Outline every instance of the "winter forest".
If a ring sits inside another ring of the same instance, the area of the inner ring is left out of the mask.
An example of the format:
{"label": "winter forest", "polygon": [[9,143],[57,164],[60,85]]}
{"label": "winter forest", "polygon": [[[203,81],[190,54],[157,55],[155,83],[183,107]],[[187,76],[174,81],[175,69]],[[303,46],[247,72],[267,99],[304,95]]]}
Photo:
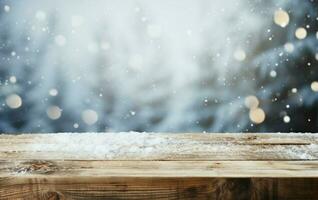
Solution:
{"label": "winter forest", "polygon": [[72,132],[95,131],[102,132],[129,131],[170,132],[318,132],[318,1],[314,0],[172,0],[150,1],[144,0],[120,1],[110,0],[54,0],[0,0],[0,133],[43,132]]}

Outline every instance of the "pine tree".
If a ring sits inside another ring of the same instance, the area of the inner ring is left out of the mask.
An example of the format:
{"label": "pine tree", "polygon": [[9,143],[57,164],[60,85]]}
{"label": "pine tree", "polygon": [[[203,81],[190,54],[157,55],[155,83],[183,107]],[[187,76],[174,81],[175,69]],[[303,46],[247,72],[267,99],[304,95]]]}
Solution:
{"label": "pine tree", "polygon": [[[282,27],[272,22],[269,26],[268,31],[264,30],[267,34],[263,35],[265,39],[256,48],[255,52],[258,52],[251,63],[251,70],[255,70],[255,77],[256,81],[255,92],[260,99],[266,113],[266,120],[261,124],[249,130],[252,131],[279,131],[286,132],[290,131],[297,132],[317,132],[318,128],[317,123],[317,106],[318,94],[310,87],[314,82],[318,80],[318,72],[315,68],[318,64],[316,56],[318,51],[317,29],[318,25],[318,17],[317,13],[318,5],[317,1],[291,1],[287,3],[277,5],[276,10],[283,10],[289,14],[289,21],[288,25]],[[301,28],[307,33],[304,39],[299,38],[303,33],[297,36],[296,32]]]}
{"label": "pine tree", "polygon": [[7,98],[11,95],[18,95],[21,100],[21,107],[14,109],[12,109],[7,106],[2,106],[1,113],[2,118],[1,123],[5,128],[0,128],[4,132],[22,132],[20,131],[36,132],[49,130],[49,127],[45,120],[43,120],[43,113],[40,109],[44,107],[40,105],[44,103],[44,98],[39,97],[38,93],[41,88],[40,77],[35,78],[34,76],[36,71],[41,67],[41,58],[45,54],[46,43],[45,39],[35,50],[31,50],[29,46],[31,45],[27,30],[24,29],[25,33],[15,37],[9,32],[14,30],[8,22],[6,17],[1,17],[1,25],[5,31],[1,32],[2,41],[1,42],[2,46],[1,50],[2,58],[2,70],[1,77],[4,81],[1,87],[1,94],[2,105],[5,105]]}

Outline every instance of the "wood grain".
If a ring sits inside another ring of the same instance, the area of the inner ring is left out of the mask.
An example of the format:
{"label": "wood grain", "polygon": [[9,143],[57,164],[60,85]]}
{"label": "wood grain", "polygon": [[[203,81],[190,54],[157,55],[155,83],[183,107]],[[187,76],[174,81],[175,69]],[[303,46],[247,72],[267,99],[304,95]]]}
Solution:
{"label": "wood grain", "polygon": [[[155,146],[153,151],[148,154],[138,154],[139,151],[132,151],[128,149],[126,155],[122,145],[117,145],[120,152],[111,158],[99,155],[94,155],[94,152],[73,152],[63,148],[59,149],[49,148],[49,145],[58,145],[58,140],[51,139],[56,135],[44,134],[0,135],[0,199],[124,199],[208,199],[243,200],[248,199],[261,200],[265,199],[272,200],[280,199],[301,200],[318,199],[318,135],[312,134],[189,134],[150,134],[142,137],[146,140],[157,139],[171,141],[162,146]],[[152,144],[144,143],[141,148],[150,148]],[[89,144],[89,133],[79,136],[87,139]],[[107,139],[108,134],[100,134],[100,139]],[[125,142],[124,148],[129,148],[129,142]],[[76,137],[80,135],[74,134],[70,137]],[[38,152],[37,146],[42,146]]]}
{"label": "wood grain", "polygon": [[237,178],[245,178],[254,177],[261,178],[265,177],[280,178],[318,178],[318,161],[109,161],[95,160],[97,161],[87,160],[36,160],[29,161],[23,160],[15,160],[14,162],[10,161],[0,161],[0,177],[32,177],[43,174],[58,177],[80,177],[84,176],[95,177],[134,177],[170,177],[174,178],[179,177],[209,177],[216,178],[220,177]]}
{"label": "wood grain", "polygon": [[1,199],[94,199],[180,199],[207,199],[230,200],[244,200],[248,199],[259,200],[274,200],[278,199],[301,200],[315,200],[318,196],[318,183],[317,179],[291,179],[255,178],[166,178],[146,177],[142,178],[138,177],[108,177],[107,179],[94,177],[80,177],[76,178],[66,177],[49,177],[43,176],[41,177],[23,177],[2,179],[0,183],[0,194]]}

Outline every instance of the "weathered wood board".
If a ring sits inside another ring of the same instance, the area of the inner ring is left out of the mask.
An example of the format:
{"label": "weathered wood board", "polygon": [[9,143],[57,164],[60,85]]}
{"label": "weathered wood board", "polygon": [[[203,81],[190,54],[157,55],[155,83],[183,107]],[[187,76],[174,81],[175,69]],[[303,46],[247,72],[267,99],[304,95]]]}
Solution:
{"label": "weathered wood board", "polygon": [[296,199],[300,200],[311,199],[318,199],[318,134],[277,134],[175,134],[143,133],[87,133],[83,134],[67,133],[64,134],[40,134],[0,135],[0,199],[230,199]]}

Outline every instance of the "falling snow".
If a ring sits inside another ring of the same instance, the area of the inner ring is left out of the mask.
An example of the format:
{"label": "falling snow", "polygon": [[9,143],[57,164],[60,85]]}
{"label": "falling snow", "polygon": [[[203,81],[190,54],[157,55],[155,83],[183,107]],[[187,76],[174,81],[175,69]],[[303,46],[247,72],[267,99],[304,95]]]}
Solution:
{"label": "falling snow", "polygon": [[318,104],[318,3],[314,1],[303,1],[299,2],[279,0],[246,1],[242,0],[192,1],[167,1],[149,2],[145,0],[121,1],[104,1],[84,2],[58,0],[53,2],[36,0],[0,2],[1,10],[0,19],[0,132],[134,131],[191,132],[201,132],[314,131],[318,132],[316,108]]}
{"label": "falling snow", "polygon": [[97,122],[98,118],[98,113],[97,115],[96,111],[89,109],[88,110],[84,110],[82,113],[82,119],[86,124],[91,125],[95,124]]}
{"label": "falling snow", "polygon": [[297,28],[295,32],[296,39],[297,38],[301,40],[306,38],[307,34],[307,32],[305,28],[301,27],[299,28]]}
{"label": "falling snow", "polygon": [[289,21],[289,16],[287,12],[283,10],[277,10],[279,11],[275,11],[274,16],[274,22],[278,25],[284,28],[285,27],[288,25]]}
{"label": "falling snow", "polygon": [[47,114],[50,119],[55,120],[59,119],[60,118],[62,114],[62,110],[57,106],[50,106],[47,110]]}
{"label": "falling snow", "polygon": [[12,94],[8,96],[7,96],[5,100],[8,107],[12,109],[16,109],[20,107],[21,107],[22,103],[22,101],[20,96],[16,94]]}

